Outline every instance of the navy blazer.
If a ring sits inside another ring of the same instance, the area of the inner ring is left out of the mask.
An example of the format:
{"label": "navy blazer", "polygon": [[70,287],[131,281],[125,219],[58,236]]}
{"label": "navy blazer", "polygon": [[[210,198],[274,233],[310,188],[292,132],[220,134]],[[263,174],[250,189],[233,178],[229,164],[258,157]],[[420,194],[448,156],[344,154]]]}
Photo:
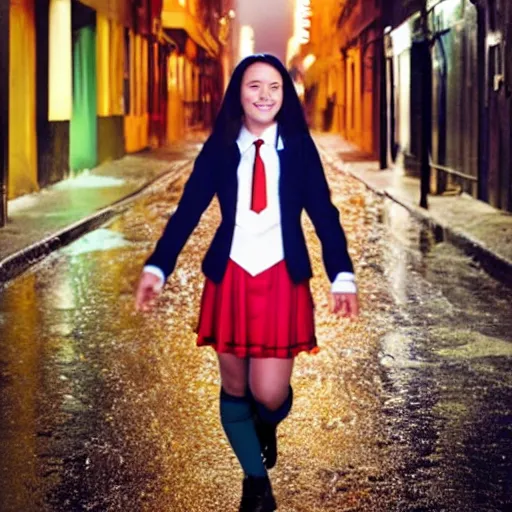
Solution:
{"label": "navy blazer", "polygon": [[[340,223],[338,211],[331,201],[329,189],[317,149],[309,133],[283,138],[284,148],[278,151],[280,162],[279,194],[285,264],[295,284],[312,277],[311,265],[301,224],[301,213],[304,208],[311,219],[322,245],[324,263],[329,279],[333,282],[339,272],[353,272],[353,266],[347,250],[346,238]],[[222,281],[229,258],[235,225],[237,198],[237,172],[241,156],[236,142],[229,146],[217,144],[211,136],[203,147],[197,158],[176,211],[169,220],[161,237],[146,264],[158,266],[167,278],[175,268],[177,257],[216,193],[220,206],[222,219],[202,264],[203,273],[216,284]]]}

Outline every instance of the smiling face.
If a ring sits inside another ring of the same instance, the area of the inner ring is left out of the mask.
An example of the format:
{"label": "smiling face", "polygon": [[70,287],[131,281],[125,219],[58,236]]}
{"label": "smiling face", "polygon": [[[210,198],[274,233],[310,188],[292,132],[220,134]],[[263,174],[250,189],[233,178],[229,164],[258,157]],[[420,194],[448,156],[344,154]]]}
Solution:
{"label": "smiling face", "polygon": [[244,113],[244,123],[247,129],[253,134],[258,136],[267,128],[274,123],[275,118],[281,107],[283,102],[283,81],[280,73],[271,65],[261,62],[256,62],[247,68],[243,76],[240,95],[241,102]]}

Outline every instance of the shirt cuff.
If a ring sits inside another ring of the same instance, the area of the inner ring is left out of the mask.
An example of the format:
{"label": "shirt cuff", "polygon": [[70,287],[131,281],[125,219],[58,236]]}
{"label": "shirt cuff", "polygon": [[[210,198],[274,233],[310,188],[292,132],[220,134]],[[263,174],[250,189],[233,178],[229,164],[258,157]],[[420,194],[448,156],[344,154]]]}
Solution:
{"label": "shirt cuff", "polygon": [[349,293],[353,294],[357,293],[357,287],[355,281],[355,277],[354,273],[350,272],[340,272],[336,277],[334,281],[331,285],[331,293]]}
{"label": "shirt cuff", "polygon": [[162,285],[165,283],[165,276],[163,272],[159,267],[152,265],[145,265],[143,268],[143,272],[147,272],[152,274],[160,278]]}

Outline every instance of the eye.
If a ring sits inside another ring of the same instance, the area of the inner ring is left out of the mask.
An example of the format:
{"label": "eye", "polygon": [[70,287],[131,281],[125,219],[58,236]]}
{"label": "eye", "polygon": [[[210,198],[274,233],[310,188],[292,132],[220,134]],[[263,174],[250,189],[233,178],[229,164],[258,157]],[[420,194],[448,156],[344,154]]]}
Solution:
{"label": "eye", "polygon": [[272,91],[276,91],[279,90],[280,86],[281,85],[276,84],[274,85],[272,85],[271,88]]}
{"label": "eye", "polygon": [[259,88],[260,87],[256,84],[251,84],[249,87],[249,88],[254,90]]}

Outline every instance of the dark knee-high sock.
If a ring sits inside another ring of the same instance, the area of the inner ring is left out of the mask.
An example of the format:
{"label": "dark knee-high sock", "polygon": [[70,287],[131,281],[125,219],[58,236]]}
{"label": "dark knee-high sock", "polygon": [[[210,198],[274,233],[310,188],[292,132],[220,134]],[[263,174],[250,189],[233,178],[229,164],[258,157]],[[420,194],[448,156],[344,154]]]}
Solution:
{"label": "dark knee-high sock", "polygon": [[263,423],[270,426],[277,427],[277,425],[287,417],[292,407],[293,401],[293,390],[290,385],[288,395],[284,402],[275,410],[268,409],[267,407],[260,403],[254,400],[254,405],[256,413],[259,419]]}
{"label": "dark knee-high sock", "polygon": [[221,422],[227,437],[235,454],[238,459],[243,470],[246,475],[263,477],[267,475],[266,469],[262,461],[260,444],[256,433],[250,400],[246,397],[238,397],[228,394],[222,388],[220,398],[220,410]]}

